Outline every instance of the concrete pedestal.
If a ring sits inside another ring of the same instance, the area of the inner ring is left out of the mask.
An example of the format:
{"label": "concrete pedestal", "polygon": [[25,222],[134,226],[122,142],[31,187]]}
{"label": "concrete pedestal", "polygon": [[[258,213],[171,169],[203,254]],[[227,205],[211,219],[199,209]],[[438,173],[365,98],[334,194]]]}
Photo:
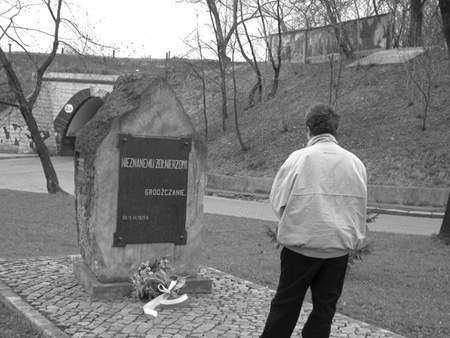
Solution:
{"label": "concrete pedestal", "polygon": [[[94,274],[82,260],[73,263],[74,274],[85,290],[90,296],[92,298],[107,300],[112,300],[131,296],[132,285],[128,282],[103,283],[97,280]],[[179,292],[180,295],[185,293],[189,295],[196,294],[208,294],[212,292],[212,281],[213,280],[197,276],[195,276],[186,278],[186,284]]]}
{"label": "concrete pedestal", "polygon": [[92,298],[105,299],[116,299],[129,296],[131,295],[131,284],[127,282],[105,283],[99,282],[93,273],[86,264],[82,261],[77,261],[79,262],[74,262],[73,266],[74,274],[85,290]]}

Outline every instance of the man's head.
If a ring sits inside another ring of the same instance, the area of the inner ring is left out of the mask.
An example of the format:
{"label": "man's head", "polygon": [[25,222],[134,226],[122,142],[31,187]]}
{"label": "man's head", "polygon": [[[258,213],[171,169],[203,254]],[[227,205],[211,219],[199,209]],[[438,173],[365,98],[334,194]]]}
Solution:
{"label": "man's head", "polygon": [[312,137],[320,134],[327,133],[331,134],[335,136],[337,131],[339,122],[340,116],[334,112],[333,108],[328,105],[324,104],[316,104],[310,108],[307,112],[305,116],[305,123],[307,127],[309,133],[308,137]]}

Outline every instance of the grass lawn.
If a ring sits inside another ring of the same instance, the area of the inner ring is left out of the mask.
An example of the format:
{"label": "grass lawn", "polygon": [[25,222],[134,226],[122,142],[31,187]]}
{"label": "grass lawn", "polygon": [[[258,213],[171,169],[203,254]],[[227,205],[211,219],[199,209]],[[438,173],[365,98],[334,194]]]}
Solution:
{"label": "grass lawn", "polygon": [[28,326],[16,316],[10,313],[9,309],[8,309],[0,302],[0,338],[25,338],[23,337],[32,338],[37,338],[40,336],[35,332]]}
{"label": "grass lawn", "polygon": [[[450,266],[449,262],[450,248],[428,237],[379,233],[371,233],[370,238],[373,243],[372,253],[349,268],[342,297],[338,307],[339,312],[410,337],[450,337]],[[0,226],[0,257],[21,257],[41,255],[57,255],[78,253],[74,216],[73,197],[66,195],[53,196],[49,195],[4,190],[0,190],[0,212],[2,216]],[[279,249],[274,248],[265,232],[265,225],[274,226],[269,222],[206,214],[205,218],[204,247],[201,253],[201,263],[272,288],[276,287],[279,269]],[[31,336],[8,313],[4,307],[0,306],[0,332],[5,332],[8,337]]]}

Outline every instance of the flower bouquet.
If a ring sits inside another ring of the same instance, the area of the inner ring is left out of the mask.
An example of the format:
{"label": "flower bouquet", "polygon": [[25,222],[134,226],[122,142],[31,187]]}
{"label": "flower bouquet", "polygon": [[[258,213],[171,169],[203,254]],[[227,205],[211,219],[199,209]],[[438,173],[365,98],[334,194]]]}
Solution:
{"label": "flower bouquet", "polygon": [[180,289],[185,285],[186,279],[178,277],[172,274],[172,270],[166,257],[150,262],[148,261],[140,264],[136,272],[134,272],[130,278],[132,285],[134,295],[141,300],[150,300],[144,307],[144,312],[156,317],[157,313],[154,309],[159,305],[170,305],[179,304],[187,300],[187,295],[179,295]]}

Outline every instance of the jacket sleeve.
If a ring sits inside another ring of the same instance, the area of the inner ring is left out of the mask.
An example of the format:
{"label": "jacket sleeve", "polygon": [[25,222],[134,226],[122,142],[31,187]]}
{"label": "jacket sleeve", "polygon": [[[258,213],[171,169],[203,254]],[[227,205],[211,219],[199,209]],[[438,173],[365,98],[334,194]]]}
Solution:
{"label": "jacket sleeve", "polygon": [[364,218],[363,224],[361,224],[361,235],[363,235],[359,239],[356,246],[356,249],[362,249],[366,244],[367,233],[369,229],[368,230],[367,219],[367,175],[365,166],[361,163],[361,173],[362,179],[364,186],[364,200],[362,208],[363,208],[362,213],[364,217],[363,220]]}
{"label": "jacket sleeve", "polygon": [[285,208],[288,202],[295,180],[296,175],[293,157],[292,154],[283,164],[280,168],[272,184],[270,196],[270,202],[273,210],[278,219],[281,219]]}

